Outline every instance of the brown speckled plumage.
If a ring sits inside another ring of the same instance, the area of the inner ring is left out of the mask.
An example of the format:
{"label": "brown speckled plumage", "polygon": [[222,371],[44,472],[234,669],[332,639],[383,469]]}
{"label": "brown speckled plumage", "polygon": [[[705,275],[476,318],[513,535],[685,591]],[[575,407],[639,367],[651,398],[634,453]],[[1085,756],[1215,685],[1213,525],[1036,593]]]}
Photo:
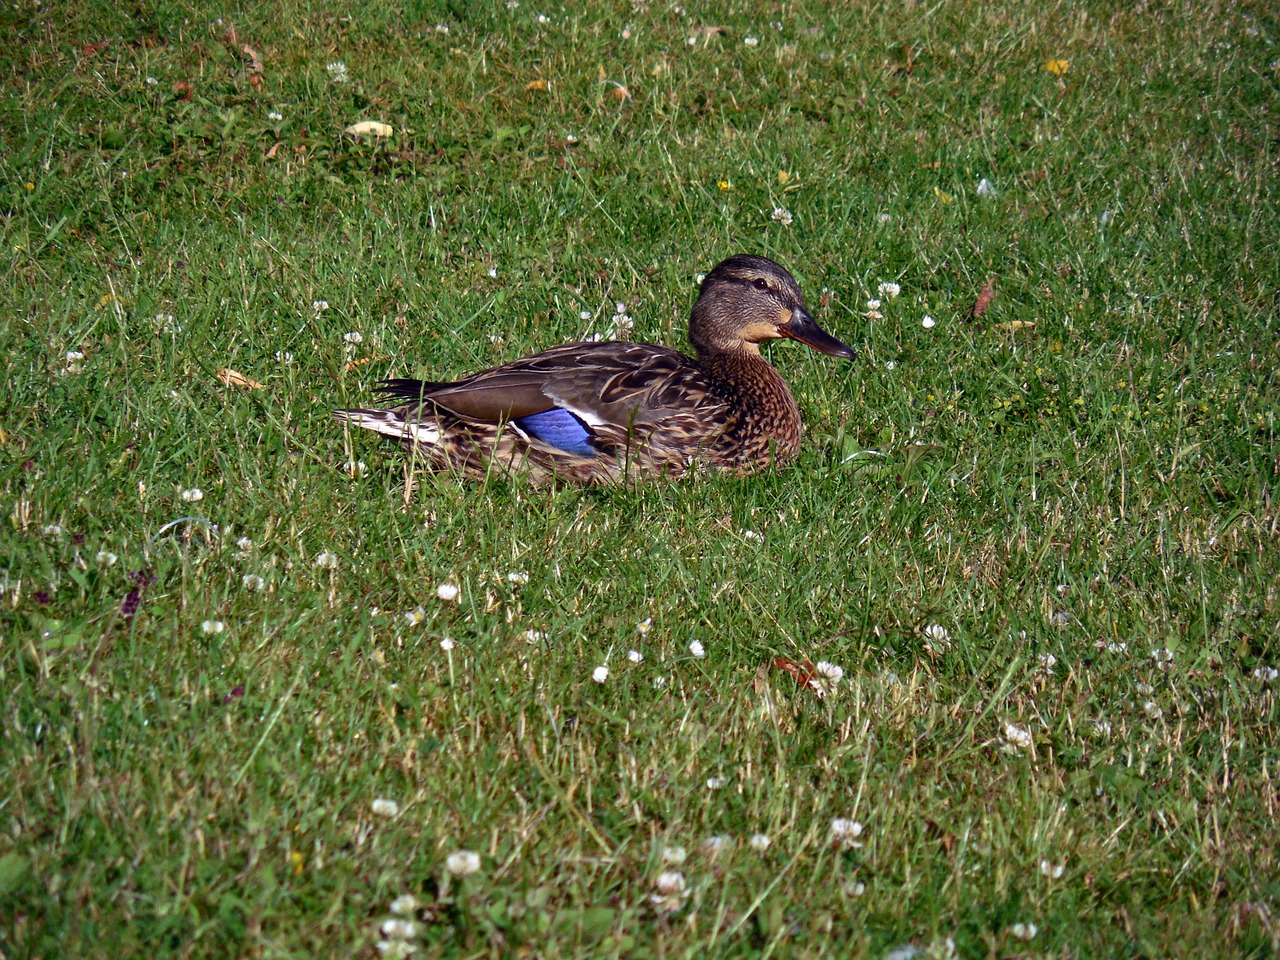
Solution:
{"label": "brown speckled plumage", "polygon": [[677,477],[694,468],[749,474],[774,463],[787,463],[798,453],[802,430],[799,409],[784,380],[760,354],[760,341],[790,337],[836,357],[853,358],[852,349],[821,330],[808,314],[799,288],[787,270],[763,257],[738,255],[721,262],[706,276],[690,319],[690,339],[696,358],[656,345],[616,342],[567,344],[452,382],[389,380],[380,389],[402,403],[392,408],[335,411],[341,420],[400,439],[432,470],[457,470],[472,478],[509,471],[527,474],[535,483],[554,479],[587,484],[647,477]]}

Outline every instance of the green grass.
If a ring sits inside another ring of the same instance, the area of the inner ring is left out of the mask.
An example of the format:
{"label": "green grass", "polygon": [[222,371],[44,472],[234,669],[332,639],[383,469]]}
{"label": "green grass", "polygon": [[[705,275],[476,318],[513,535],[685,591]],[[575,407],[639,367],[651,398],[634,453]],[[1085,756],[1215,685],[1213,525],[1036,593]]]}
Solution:
{"label": "green grass", "polygon": [[[0,951],[5,956],[372,957],[393,897],[417,896],[417,956],[880,957],[903,945],[963,956],[1272,956],[1280,947],[1277,694],[1255,671],[1280,666],[1279,396],[1280,392],[1280,22],[1266,3],[726,4],[602,3],[585,13],[534,4],[289,5],[20,3],[0,11],[0,352],[5,366],[0,557]],[[680,346],[698,275],[733,251],[769,254],[796,273],[822,325],[860,348],[852,365],[784,345],[771,350],[806,414],[805,453],[783,472],[593,491],[421,476],[407,498],[403,454],[371,435],[345,437],[329,409],[369,402],[374,381],[392,375],[447,378],[607,328],[622,301],[640,339]],[[837,695],[818,701],[769,663],[778,657],[832,661],[846,670]],[[667,917],[649,903],[663,869],[682,871],[689,902]],[[342,128],[368,118],[394,125],[391,139],[353,141]],[[481,854],[477,875],[450,880],[445,857],[464,848]],[[861,846],[832,845],[835,817],[862,822]],[[251,392],[218,382],[224,367],[264,384]],[[980,318],[968,312],[991,277],[998,295]],[[867,317],[880,281],[903,288]],[[716,858],[699,849],[712,834],[735,838]]]}

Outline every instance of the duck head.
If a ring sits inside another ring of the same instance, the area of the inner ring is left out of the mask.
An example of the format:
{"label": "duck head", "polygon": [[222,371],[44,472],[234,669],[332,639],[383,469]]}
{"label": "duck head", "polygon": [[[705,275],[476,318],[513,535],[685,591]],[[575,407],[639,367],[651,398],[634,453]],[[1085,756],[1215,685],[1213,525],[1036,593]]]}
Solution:
{"label": "duck head", "polygon": [[717,264],[704,280],[690,319],[690,341],[699,354],[759,354],[759,344],[763,341],[782,338],[794,339],[828,355],[848,359],[855,358],[855,351],[820,328],[806,309],[803,295],[791,274],[776,262],[760,256],[735,255]]}

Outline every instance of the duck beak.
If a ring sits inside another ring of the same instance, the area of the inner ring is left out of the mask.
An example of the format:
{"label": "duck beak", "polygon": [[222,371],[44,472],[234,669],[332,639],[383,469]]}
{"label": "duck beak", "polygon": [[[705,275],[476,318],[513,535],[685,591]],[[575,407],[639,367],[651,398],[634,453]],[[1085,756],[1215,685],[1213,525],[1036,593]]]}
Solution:
{"label": "duck beak", "polygon": [[793,309],[790,321],[778,328],[779,333],[786,337],[799,341],[825,354],[845,359],[854,359],[857,353],[849,346],[822,330],[807,311],[800,306]]}

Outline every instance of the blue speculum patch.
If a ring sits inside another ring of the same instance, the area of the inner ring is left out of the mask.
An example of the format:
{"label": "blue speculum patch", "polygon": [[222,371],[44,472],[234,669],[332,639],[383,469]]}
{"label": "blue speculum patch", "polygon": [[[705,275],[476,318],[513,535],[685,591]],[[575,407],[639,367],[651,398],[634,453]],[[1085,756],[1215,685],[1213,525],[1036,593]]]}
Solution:
{"label": "blue speculum patch", "polygon": [[594,456],[597,452],[590,442],[590,434],[584,423],[569,411],[557,407],[547,411],[515,419],[513,423],[528,436],[566,452],[584,456]]}

